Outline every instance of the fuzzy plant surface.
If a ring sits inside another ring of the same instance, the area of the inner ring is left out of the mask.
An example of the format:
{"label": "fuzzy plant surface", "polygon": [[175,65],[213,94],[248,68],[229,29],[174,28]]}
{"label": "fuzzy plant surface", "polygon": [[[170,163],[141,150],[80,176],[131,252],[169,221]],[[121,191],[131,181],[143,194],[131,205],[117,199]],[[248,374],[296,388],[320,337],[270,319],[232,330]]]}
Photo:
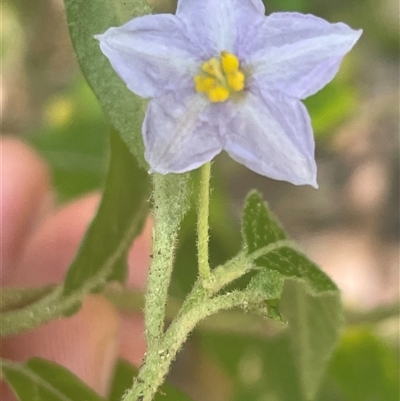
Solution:
{"label": "fuzzy plant surface", "polygon": [[[239,329],[250,331],[243,341],[263,343],[266,337],[256,329],[266,321],[291,358],[285,374],[292,372],[297,388],[295,399],[285,395],[285,385],[273,389],[273,398],[253,398],[280,400],[314,400],[322,382],[328,361],[338,340],[344,322],[339,290],[329,277],[291,242],[259,192],[253,190],[244,201],[241,228],[241,243],[234,254],[220,263],[213,264],[209,232],[211,161],[224,151],[233,159],[260,175],[296,184],[317,187],[315,149],[311,120],[302,100],[314,94],[330,82],[338,71],[343,58],[354,46],[362,32],[342,23],[331,23],[313,15],[290,12],[273,13],[267,16],[262,0],[179,0],[175,14],[153,14],[145,0],[64,0],[72,42],[85,77],[96,95],[111,125],[109,166],[100,207],[62,284],[42,289],[12,289],[2,294],[1,335],[21,333],[55,319],[76,313],[87,294],[101,292],[115,300],[109,282],[125,283],[127,252],[131,243],[140,233],[150,209],[153,221],[152,257],[143,303],[147,349],[139,370],[121,361],[118,365],[108,401],[191,400],[183,392],[164,382],[179,351],[196,326],[211,334],[224,324],[225,330],[232,333]],[[2,360],[2,374],[20,401],[105,401],[64,368],[37,358],[24,364]],[[195,262],[184,267],[196,277],[182,299],[171,298],[171,281],[182,239],[181,227],[194,208],[198,214],[190,229],[196,236]],[[260,353],[274,354],[274,346],[260,344]],[[235,358],[240,346],[231,348],[230,357]],[[131,302],[126,289],[128,308]]]}

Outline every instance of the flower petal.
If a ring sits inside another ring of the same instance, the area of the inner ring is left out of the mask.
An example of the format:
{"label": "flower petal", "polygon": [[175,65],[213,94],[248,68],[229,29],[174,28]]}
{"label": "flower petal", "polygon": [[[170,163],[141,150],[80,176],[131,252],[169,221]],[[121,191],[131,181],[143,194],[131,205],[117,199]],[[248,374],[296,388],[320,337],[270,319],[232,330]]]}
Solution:
{"label": "flower petal", "polygon": [[188,24],[187,25],[201,41],[201,44],[208,53],[208,58],[217,55],[222,51],[226,51],[235,53],[236,49],[236,42],[253,23],[255,18],[264,17],[265,8],[261,0],[179,0],[176,15]]}
{"label": "flower petal", "polygon": [[308,184],[317,187],[316,180],[316,166],[314,158],[314,144],[310,118],[303,104],[298,100],[280,93],[260,92],[253,90],[247,92],[245,99],[236,103],[232,102],[231,116],[226,137],[226,143],[224,148],[231,157],[257,173],[274,179],[287,181],[297,185]]}
{"label": "flower petal", "polygon": [[353,30],[345,24],[341,23],[332,24],[320,18],[314,16],[295,13],[277,13],[269,15],[258,28],[258,35],[252,41],[248,41],[246,46],[241,53],[242,61],[252,72],[253,77],[261,87],[267,87],[281,90],[290,95],[299,98],[305,98],[315,93],[331,81],[337,72],[343,57],[349,52],[359,38],[362,32]]}
{"label": "flower petal", "polygon": [[222,144],[219,132],[219,106],[211,103],[204,97],[190,90],[170,91],[160,98],[154,99],[150,102],[143,125],[143,132],[146,151],[145,158],[153,171],[164,174],[171,173],[183,173],[194,169],[209,161],[222,150]]}
{"label": "flower petal", "polygon": [[114,69],[127,85],[129,89],[138,95],[147,98],[160,96],[167,90],[193,87],[193,76],[198,70],[201,60],[201,52],[191,40],[185,26],[177,17],[167,14],[145,16],[133,19],[121,27],[108,29],[104,34],[95,36],[100,42],[101,50],[109,59]]}

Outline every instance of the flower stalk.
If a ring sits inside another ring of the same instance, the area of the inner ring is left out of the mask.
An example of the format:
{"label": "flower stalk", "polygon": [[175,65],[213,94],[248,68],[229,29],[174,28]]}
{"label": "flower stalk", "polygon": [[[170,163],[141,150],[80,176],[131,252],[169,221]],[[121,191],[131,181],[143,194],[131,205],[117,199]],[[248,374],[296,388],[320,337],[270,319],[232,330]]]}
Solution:
{"label": "flower stalk", "polygon": [[203,165],[200,170],[201,177],[200,178],[200,191],[198,211],[198,252],[198,258],[199,274],[201,279],[205,285],[210,282],[211,274],[209,263],[209,207],[210,187],[211,161]]}

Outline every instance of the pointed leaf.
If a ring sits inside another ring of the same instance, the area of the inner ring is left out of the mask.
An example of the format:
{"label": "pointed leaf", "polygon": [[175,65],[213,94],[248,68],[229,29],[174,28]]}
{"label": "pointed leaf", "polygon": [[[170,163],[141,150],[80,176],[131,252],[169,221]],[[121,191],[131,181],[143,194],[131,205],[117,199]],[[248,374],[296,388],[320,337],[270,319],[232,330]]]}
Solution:
{"label": "pointed leaf", "polygon": [[112,125],[116,128],[140,162],[144,166],[143,145],[141,130],[145,107],[143,100],[134,95],[119,78],[113,70],[105,56],[101,53],[98,42],[94,39],[94,35],[104,33],[110,26],[118,26],[135,17],[150,13],[150,8],[145,0],[64,0],[71,37],[83,74],[92,88]]}
{"label": "pointed leaf", "polygon": [[52,362],[37,358],[32,358],[25,364],[21,364],[8,361],[2,361],[2,368],[3,374],[10,386],[21,401],[105,401],[72,373],[65,368]]}
{"label": "pointed leaf", "polygon": [[251,191],[246,200],[243,213],[242,234],[245,246],[246,246],[249,253],[251,253],[259,249],[281,240],[287,239],[285,233],[278,221],[273,215],[262,198],[261,194],[257,191]]}

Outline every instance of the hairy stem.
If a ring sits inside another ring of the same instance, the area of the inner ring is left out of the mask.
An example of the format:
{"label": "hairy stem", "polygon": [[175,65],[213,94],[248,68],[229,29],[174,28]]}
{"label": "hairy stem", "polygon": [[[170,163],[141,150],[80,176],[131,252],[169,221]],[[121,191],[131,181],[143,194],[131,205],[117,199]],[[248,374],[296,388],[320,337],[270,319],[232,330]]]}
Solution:
{"label": "hairy stem", "polygon": [[164,330],[165,310],[169,285],[173,268],[175,244],[181,219],[179,216],[183,215],[182,210],[182,200],[180,196],[179,190],[171,193],[171,187],[173,183],[171,177],[154,174],[153,181],[153,198],[154,202],[153,213],[154,218],[153,235],[153,255],[147,282],[147,290],[145,306],[145,314],[146,336],[148,349],[152,349],[154,342],[158,343],[163,335]]}
{"label": "hairy stem", "polygon": [[201,166],[200,191],[198,213],[198,257],[199,273],[200,277],[204,283],[209,283],[211,278],[211,273],[209,263],[209,205],[210,185],[211,161]]}
{"label": "hairy stem", "polygon": [[[200,294],[196,291],[192,293],[191,298],[193,298],[191,304],[194,306],[175,320],[168,329],[159,345],[158,349],[153,349],[146,353],[146,356],[138,375],[135,380],[133,389],[127,392],[122,401],[151,401],[165,378],[171,364],[189,334],[200,321],[209,316],[221,310],[242,306],[249,301],[249,294],[236,291],[212,298],[205,302],[198,303],[196,299]],[[201,293],[202,289],[197,290]]]}

